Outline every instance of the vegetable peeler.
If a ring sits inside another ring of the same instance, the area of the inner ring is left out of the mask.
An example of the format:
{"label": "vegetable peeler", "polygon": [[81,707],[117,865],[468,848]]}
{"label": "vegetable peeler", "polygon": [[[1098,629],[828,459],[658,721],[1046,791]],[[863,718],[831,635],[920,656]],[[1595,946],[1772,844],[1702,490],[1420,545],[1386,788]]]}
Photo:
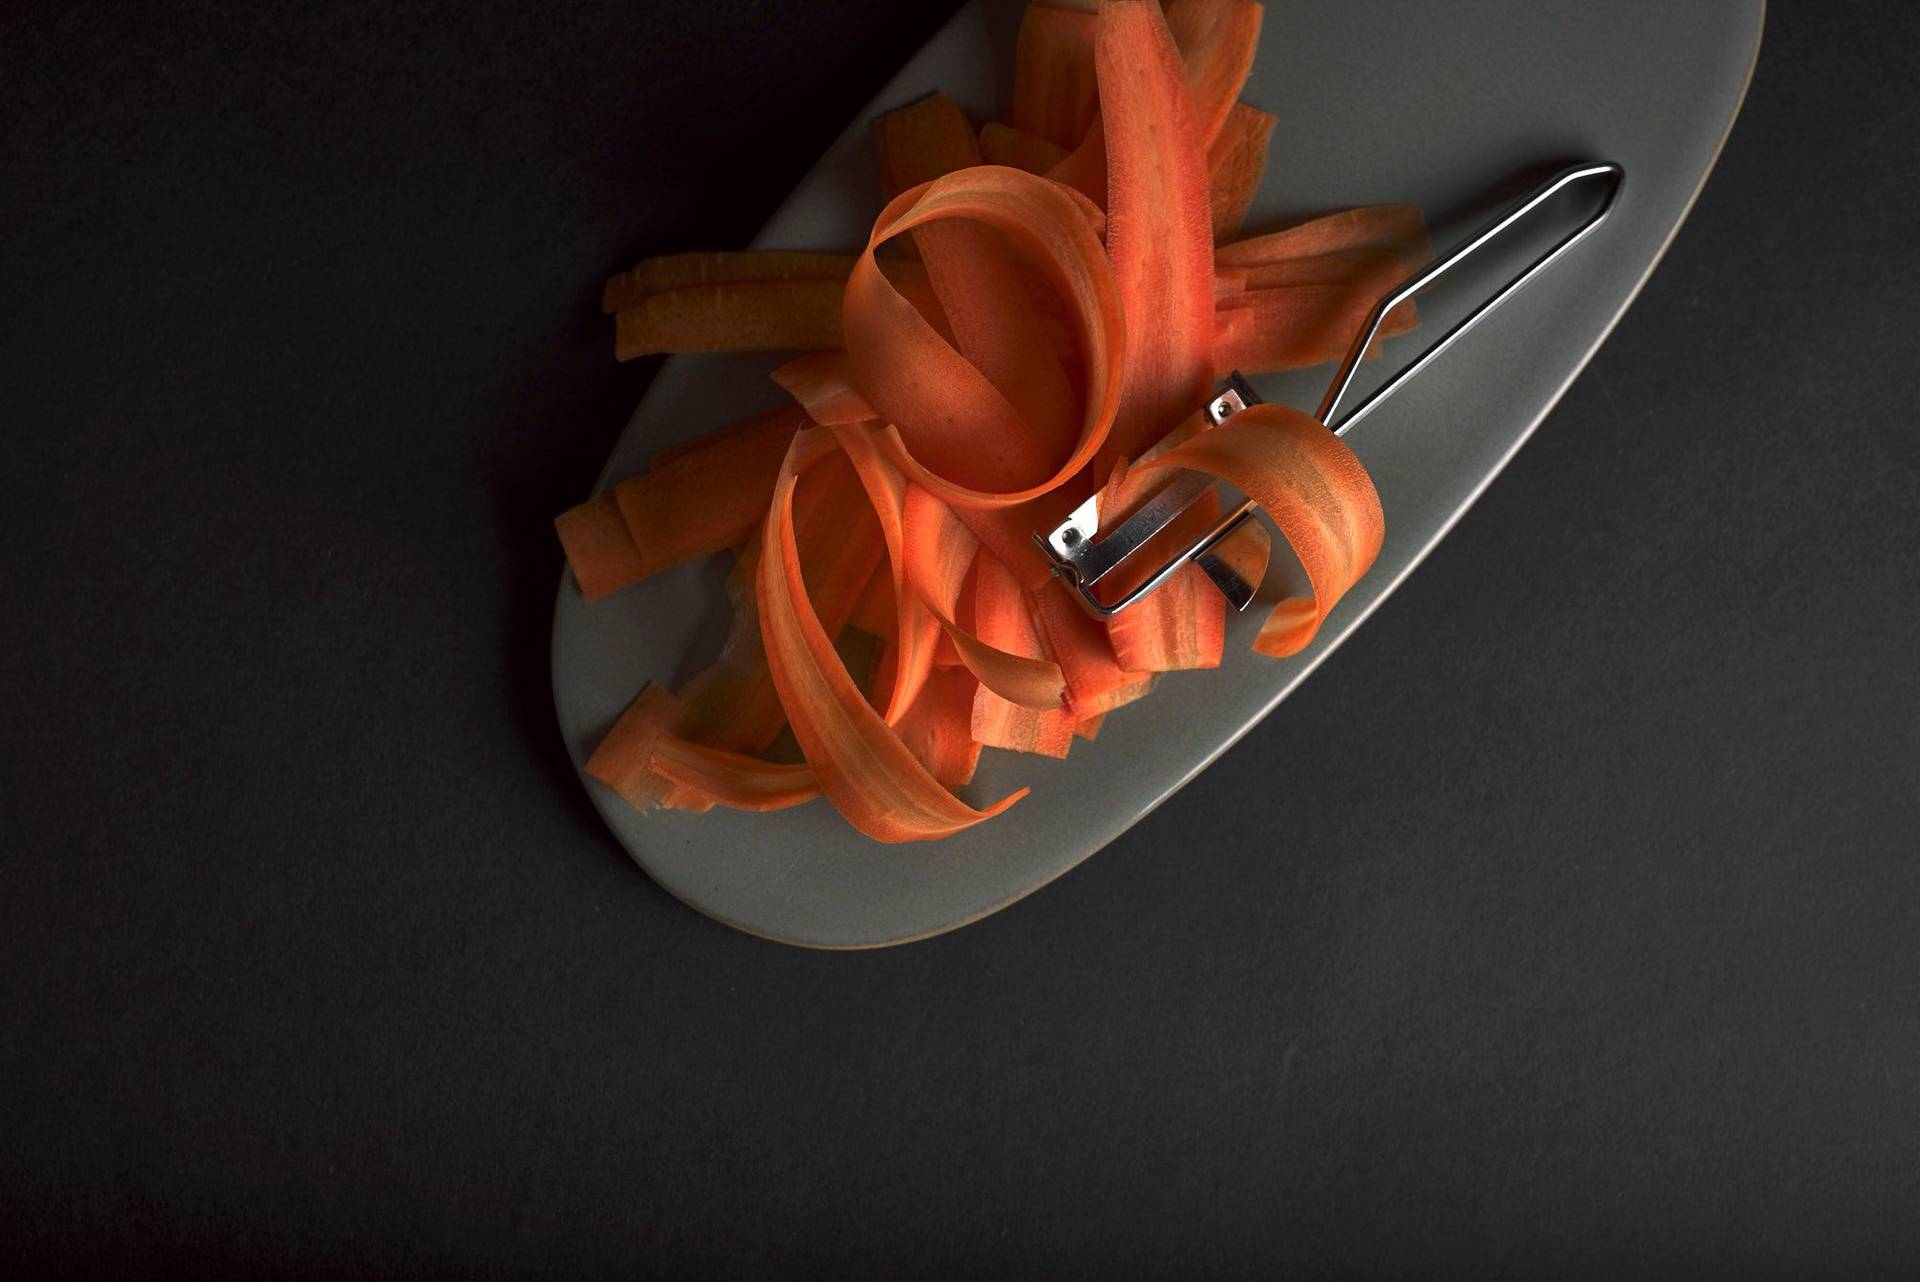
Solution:
{"label": "vegetable peeler", "polygon": [[[1447,253],[1383,295],[1370,312],[1345,355],[1314,417],[1340,437],[1346,433],[1506,300],[1599,227],[1612,211],[1624,181],[1624,167],[1614,162],[1590,162],[1565,169]],[[1111,617],[1153,593],[1189,560],[1198,564],[1237,612],[1252,602],[1259,584],[1249,582],[1213,550],[1254,514],[1256,504],[1246,499],[1115,601],[1102,601],[1095,586],[1218,485],[1211,476],[1187,471],[1160,489],[1129,518],[1100,538],[1100,495],[1097,491],[1053,530],[1032,536],[1057,573],[1072,585],[1085,608],[1098,617]],[[1587,184],[1601,185],[1602,201],[1591,215],[1470,312],[1356,406],[1341,415],[1338,407],[1387,316],[1486,246],[1502,238],[1537,209],[1564,191]],[[1214,426],[1260,398],[1236,370],[1203,411]]]}

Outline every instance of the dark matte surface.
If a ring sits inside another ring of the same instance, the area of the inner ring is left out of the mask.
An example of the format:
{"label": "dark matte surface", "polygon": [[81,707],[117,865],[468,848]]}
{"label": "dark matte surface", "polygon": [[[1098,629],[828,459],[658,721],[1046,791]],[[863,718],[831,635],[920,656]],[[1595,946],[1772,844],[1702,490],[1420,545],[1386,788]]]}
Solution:
{"label": "dark matte surface", "polygon": [[0,892],[0,1272],[268,1274],[1270,1276],[1273,1272],[1912,1275],[1920,1247],[1920,442],[1913,416],[1918,13],[1907,3],[1777,7],[1746,116],[1665,266],[1560,409],[1447,543],[1277,716],[1124,840],[1051,889],[959,934],[876,955],[810,955],[739,936],[677,905],[630,867],[587,806],[551,723],[545,644],[557,559],[545,520],[585,490],[651,371],[614,365],[593,302],[601,274],[643,252],[740,242],[940,14],[903,5],[575,5],[69,6],[32,1],[0,13],[0,421],[6,428]]}

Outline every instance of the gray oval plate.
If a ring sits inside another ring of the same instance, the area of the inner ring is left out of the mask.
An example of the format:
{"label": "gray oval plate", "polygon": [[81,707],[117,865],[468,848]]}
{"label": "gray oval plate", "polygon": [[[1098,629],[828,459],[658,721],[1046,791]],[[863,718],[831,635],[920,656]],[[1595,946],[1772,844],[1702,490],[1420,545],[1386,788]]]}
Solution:
{"label": "gray oval plate", "polygon": [[[1245,97],[1279,116],[1265,186],[1248,228],[1348,205],[1407,200],[1433,213],[1491,214],[1490,191],[1514,195],[1513,177],[1571,159],[1616,159],[1629,174],[1618,208],[1599,232],[1472,333],[1347,438],[1373,474],[1387,515],[1387,539],[1374,569],[1343,602],[1309,652],[1279,663],[1246,652],[1261,604],[1236,621],[1221,671],[1173,674],[1061,762],[987,751],[968,795],[978,801],[1030,784],[1033,794],[996,820],[937,844],[883,847],[856,834],[824,800],[780,814],[636,814],[597,782],[581,777],[606,822],[640,866],[676,897],[712,917],[760,936],[815,947],[872,947],[922,938],[981,918],[1055,879],[1138,821],[1268,714],[1413,569],[1534,430],[1629,305],[1686,215],[1736,115],[1756,56],[1764,9],[1759,0],[1535,0],[1377,1],[1329,6],[1269,0],[1265,38]],[[589,607],[563,573],[553,632],[554,693],[560,725],[577,768],[646,679],[680,679],[721,622],[723,566],[701,566],[668,573]],[[761,248],[850,248],[862,244],[880,200],[868,141],[871,116],[941,88],[980,120],[1004,100],[1020,6],[1007,0],[974,0],[945,25],[837,141],[754,241]],[[680,357],[665,363],[611,456],[597,489],[640,470],[654,451],[781,400],[763,376],[772,358]],[[1326,371],[1260,382],[1267,397],[1312,407]],[[1435,236],[1443,246],[1467,223],[1440,222]]]}

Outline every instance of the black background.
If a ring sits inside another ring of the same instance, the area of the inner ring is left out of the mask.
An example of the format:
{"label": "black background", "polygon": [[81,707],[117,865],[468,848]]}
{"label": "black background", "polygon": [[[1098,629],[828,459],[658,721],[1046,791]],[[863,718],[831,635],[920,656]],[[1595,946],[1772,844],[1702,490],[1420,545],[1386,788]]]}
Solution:
{"label": "black background", "polygon": [[1161,811],[1059,885],[959,934],[873,955],[810,954],[737,935],[678,905],[634,870],[597,820],[565,759],[548,701],[546,633],[559,561],[547,520],[584,494],[653,369],[613,363],[600,279],[643,253],[744,242],[830,138],[944,15],[870,0],[815,4],[69,4],[14,0],[0,16],[0,410],[5,435],[0,904],[0,1271],[682,1275],[1269,1276],[1277,1272],[1862,1275],[1920,1268],[1920,440],[1915,423],[1920,12],[1909,3],[1777,5],[1745,115],[1665,266],[1543,430],[1425,567],[1272,719]]}

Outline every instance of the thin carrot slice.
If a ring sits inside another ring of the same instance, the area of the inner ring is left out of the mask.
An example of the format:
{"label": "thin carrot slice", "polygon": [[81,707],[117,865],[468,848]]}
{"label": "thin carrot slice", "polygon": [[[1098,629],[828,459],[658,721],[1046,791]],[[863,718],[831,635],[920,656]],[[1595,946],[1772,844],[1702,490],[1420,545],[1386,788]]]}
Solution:
{"label": "thin carrot slice", "polygon": [[1058,665],[1046,659],[1003,650],[964,630],[958,621],[962,587],[981,550],[978,541],[941,500],[918,486],[908,486],[904,508],[904,528],[908,580],[943,627],[961,662],[988,688],[1009,701],[1027,707],[1049,709],[1061,707],[1065,696],[1065,679]]}
{"label": "thin carrot slice", "polygon": [[694,286],[794,280],[845,280],[855,261],[854,254],[793,251],[679,252],[645,259],[629,270],[609,278],[603,291],[602,310],[611,315],[649,295]]}
{"label": "thin carrot slice", "polygon": [[1182,59],[1194,129],[1203,150],[1210,147],[1222,133],[1251,69],[1262,21],[1262,6],[1252,0],[1173,0],[1165,8],[1165,22]]}
{"label": "thin carrot slice", "polygon": [[751,426],[717,437],[709,447],[687,453],[615,486],[614,495],[635,547],[640,578],[746,541],[762,518],[785,450],[806,416],[796,407],[786,407],[755,418]]}
{"label": "thin carrot slice", "polygon": [[[982,685],[973,697],[969,734],[984,745],[1059,758],[1066,757],[1077,718],[1063,706],[1036,709],[1011,702]],[[985,551],[976,560],[973,606],[974,628],[982,640],[1002,650],[1039,659],[1047,652],[1018,578],[996,557]]]}
{"label": "thin carrot slice", "polygon": [[640,556],[614,497],[609,493],[579,505],[555,517],[555,527],[568,564],[585,599],[592,602],[639,581],[649,573],[649,563]]}
{"label": "thin carrot slice", "polygon": [[793,498],[797,475],[835,442],[826,431],[798,435],[781,472],[765,529],[766,552],[760,567],[759,592],[763,633],[774,679],[795,735],[825,795],[854,827],[878,841],[891,842],[939,838],[991,818],[1026,795],[1024,788],[981,810],[966,804],[940,784],[870,706],[841,663],[806,594],[793,527]]}
{"label": "thin carrot slice", "polygon": [[1424,260],[1431,256],[1431,247],[1420,212],[1410,205],[1377,205],[1353,208],[1313,219],[1283,230],[1262,234],[1218,246],[1214,256],[1219,267],[1245,267],[1350,249],[1400,249]]}
{"label": "thin carrot slice", "polygon": [[[1071,480],[1103,445],[1118,402],[1126,326],[1105,254],[1075,198],[1053,182],[1009,168],[986,166],[963,170],[902,194],[881,213],[866,251],[848,283],[845,314],[847,345],[859,386],[889,426],[881,439],[890,456],[914,481],[961,507],[1011,506],[1030,501]],[[998,228],[1019,245],[1069,305],[1085,362],[1087,393],[1077,444],[1066,460],[1056,464],[1035,432],[986,376],[937,334],[876,268],[873,250],[889,238],[937,220],[967,218]]]}
{"label": "thin carrot slice", "polygon": [[729,808],[750,811],[770,811],[789,808],[815,798],[821,793],[812,768],[804,764],[775,763],[694,743],[666,733],[657,739],[650,762],[652,770],[689,796],[705,798]]}
{"label": "thin carrot slice", "polygon": [[[1214,336],[1213,365],[1216,373],[1258,373],[1299,368],[1342,359],[1382,294],[1399,278],[1396,271],[1371,282],[1363,280],[1346,285],[1295,285],[1256,290],[1235,296],[1219,312]],[[1385,317],[1378,335],[1383,339],[1407,333],[1417,325],[1416,305],[1411,300],[1395,308]]]}
{"label": "thin carrot slice", "polygon": [[[804,413],[786,408],[755,417],[656,456],[654,469],[618,485],[613,493],[583,503],[555,518],[556,531],[584,597],[594,601],[673,565],[741,543],[758,524],[760,483],[769,497],[784,446],[805,419]],[[724,475],[733,492],[708,498],[700,489]],[[686,526],[678,523],[688,509],[698,509],[699,519]]]}
{"label": "thin carrot slice", "polygon": [[979,142],[984,163],[1009,166],[1043,176],[1064,161],[1069,153],[1067,149],[1039,135],[995,121],[982,126]]}
{"label": "thin carrot slice", "polygon": [[[1033,453],[1051,467],[1070,450],[1075,435],[1076,397],[1052,340],[1048,317],[1025,305],[1032,291],[1025,277],[1032,271],[995,227],[963,218],[928,221],[910,232],[946,321],[949,344],[990,382],[1025,421]],[[951,99],[937,93],[876,120],[876,139],[885,184],[891,194],[981,163],[975,131]]]}
{"label": "thin carrot slice", "polygon": [[907,579],[907,554],[904,528],[905,480],[886,458],[867,427],[856,424],[840,424],[829,428],[859,475],[884,537],[891,588],[896,610],[890,649],[894,671],[885,683],[884,721],[897,725],[918,695],[932,668],[937,639],[942,636],[941,627]]}
{"label": "thin carrot slice", "polygon": [[778,367],[770,375],[773,381],[793,396],[814,422],[827,426],[869,422],[877,417],[876,412],[854,384],[850,360],[844,350],[810,354]]}
{"label": "thin carrot slice", "polygon": [[956,104],[944,94],[935,92],[907,106],[881,115],[875,122],[875,143],[887,198],[953,171],[981,163],[976,133]]}
{"label": "thin carrot slice", "polygon": [[1282,658],[1306,647],[1338,600],[1369,569],[1381,546],[1385,526],[1376,491],[1363,466],[1348,447],[1313,418],[1287,406],[1269,403],[1247,407],[1216,429],[1200,434],[1144,466],[1150,469],[1192,468],[1227,480],[1257,502],[1295,552],[1307,574],[1311,595],[1283,600],[1264,623],[1254,647],[1260,653]]}
{"label": "thin carrot slice", "polygon": [[890,567],[884,563],[876,568],[848,620],[848,625],[882,639],[888,639],[893,635],[897,624]]}
{"label": "thin carrot slice", "polygon": [[763,350],[813,350],[841,346],[841,282],[834,280],[784,280],[692,286],[646,296],[617,312],[615,357],[623,361],[655,354]]}
{"label": "thin carrot slice", "polygon": [[1113,0],[1100,11],[1096,43],[1108,175],[1108,248],[1128,327],[1122,404],[1097,471],[1104,476],[1116,458],[1136,455],[1203,403],[1212,387],[1213,258],[1204,153],[1189,113],[1186,82],[1172,38],[1155,7],[1144,0]]}
{"label": "thin carrot slice", "polygon": [[1216,268],[1216,309],[1233,305],[1240,295],[1257,290],[1296,285],[1339,285],[1361,280],[1373,282],[1389,281],[1408,273],[1412,266],[1408,255],[1394,249],[1354,248],[1278,260],[1247,267]]}
{"label": "thin carrot slice", "polygon": [[1149,597],[1114,616],[1107,627],[1117,662],[1129,669],[1152,672],[1217,668],[1224,652],[1225,600],[1197,564],[1187,563]]}
{"label": "thin carrot slice", "polygon": [[586,772],[640,809],[645,810],[655,799],[645,784],[652,774],[651,761],[656,744],[679,709],[678,701],[662,687],[649,682],[617,720],[587,761]]}
{"label": "thin carrot slice", "polygon": [[[1198,565],[1187,564],[1153,594],[1108,620],[1107,628],[1117,659],[1124,668],[1150,672],[1218,667],[1224,651],[1225,601]],[[1124,522],[1166,483],[1163,476],[1141,470],[1140,463],[1164,453],[1210,425],[1204,414],[1196,410],[1135,460],[1121,460],[1101,493],[1101,525],[1111,528]],[[1104,590],[1109,601],[1135,588],[1147,575],[1210,528],[1219,516],[1218,497],[1210,492],[1140,548],[1112,577]]]}
{"label": "thin carrot slice", "polygon": [[[1188,82],[1171,33],[1150,5],[1118,2],[1102,10],[1096,46],[1108,173],[1108,245],[1128,319],[1129,338],[1122,407],[1098,470],[1110,472],[1117,459],[1144,451],[1205,401],[1212,387],[1212,244],[1203,127],[1190,112]],[[1224,635],[1224,604],[1197,567],[1187,566],[1154,596],[1115,617],[1108,628],[1117,668],[1133,671],[1218,666]],[[1188,0],[1202,102],[1231,80],[1228,107],[1246,71],[1219,65],[1239,58],[1235,34],[1230,14],[1250,9],[1252,33],[1258,33],[1258,6]],[[1089,701],[1076,691],[1077,708]]]}
{"label": "thin carrot slice", "polygon": [[1072,598],[1064,584],[1055,579],[1026,595],[1048,655],[1060,666],[1067,685],[1067,707],[1079,718],[1110,708],[1118,692],[1137,684],[1149,674],[1123,667],[1116,658],[1107,631]]}
{"label": "thin carrot slice", "polygon": [[939,783],[952,787],[968,783],[974,775],[982,745],[970,733],[971,714],[979,682],[964,669],[949,669],[933,673],[896,731],[903,742]]}
{"label": "thin carrot slice", "polygon": [[1209,193],[1214,240],[1216,244],[1236,238],[1264,176],[1271,133],[1277,117],[1242,102],[1234,104],[1208,151]]}
{"label": "thin carrot slice", "polygon": [[[1168,7],[1164,23],[1151,0],[1144,1],[1154,9],[1155,25],[1168,27],[1187,92],[1192,136],[1203,156],[1218,138],[1250,68],[1260,24],[1261,8],[1250,0],[1192,0]],[[1110,199],[1112,185],[1102,107],[1071,151],[1048,175],[1100,202]],[[1126,102],[1130,87],[1100,84],[1100,98]],[[1176,143],[1167,149],[1170,153],[1187,151],[1187,143]],[[1096,27],[1096,78],[1098,74],[1098,31]]]}
{"label": "thin carrot slice", "polygon": [[1075,724],[1073,733],[1075,737],[1090,741],[1096,740],[1108,714],[1103,712],[1081,720]]}
{"label": "thin carrot slice", "polygon": [[1212,548],[1210,555],[1232,569],[1245,582],[1258,588],[1266,576],[1271,558],[1271,535],[1267,526],[1256,518],[1242,523]]}
{"label": "thin carrot slice", "polygon": [[1013,87],[1008,119],[1014,127],[1063,148],[1075,147],[1086,134],[1094,116],[1097,93],[1093,62],[1093,13],[1034,2],[1025,9],[1016,45]]}

